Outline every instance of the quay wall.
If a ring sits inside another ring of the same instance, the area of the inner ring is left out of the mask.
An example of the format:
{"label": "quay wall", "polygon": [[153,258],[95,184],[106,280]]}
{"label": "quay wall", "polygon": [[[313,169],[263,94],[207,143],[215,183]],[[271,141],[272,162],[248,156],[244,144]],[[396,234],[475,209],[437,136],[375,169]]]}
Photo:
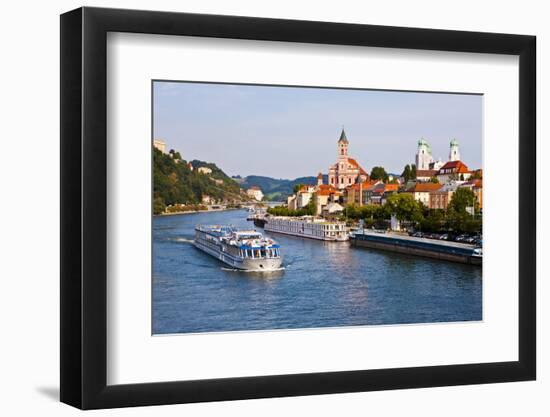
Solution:
{"label": "quay wall", "polygon": [[463,250],[438,245],[434,243],[418,244],[418,242],[411,242],[406,240],[395,238],[388,238],[380,236],[362,235],[357,235],[350,238],[351,244],[358,247],[364,247],[395,252],[405,254],[467,264],[482,265],[482,259],[471,255],[467,250]]}

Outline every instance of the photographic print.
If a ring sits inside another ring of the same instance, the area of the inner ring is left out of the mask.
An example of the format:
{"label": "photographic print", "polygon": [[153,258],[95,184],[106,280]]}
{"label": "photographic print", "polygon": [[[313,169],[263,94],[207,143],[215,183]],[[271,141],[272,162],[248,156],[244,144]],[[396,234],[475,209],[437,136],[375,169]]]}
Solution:
{"label": "photographic print", "polygon": [[479,94],[424,92],[153,80],[152,85],[152,160],[153,182],[152,209],[152,333],[156,335],[217,332],[481,321],[482,317],[482,247],[483,181],[482,148],[483,96]]}

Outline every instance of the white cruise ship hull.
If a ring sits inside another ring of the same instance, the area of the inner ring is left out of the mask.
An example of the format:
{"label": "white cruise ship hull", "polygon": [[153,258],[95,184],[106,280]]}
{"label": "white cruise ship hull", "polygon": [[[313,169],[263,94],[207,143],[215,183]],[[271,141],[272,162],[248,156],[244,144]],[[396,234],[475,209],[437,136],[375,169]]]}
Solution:
{"label": "white cruise ship hull", "polygon": [[264,227],[264,231],[318,240],[327,241],[345,241],[349,240],[349,234],[345,228],[345,224],[337,222],[329,222],[310,220],[304,220],[276,217],[269,217]]}
{"label": "white cruise ship hull", "polygon": [[318,236],[306,233],[296,232],[284,231],[271,228],[267,224],[264,228],[265,231],[270,232],[283,234],[300,237],[313,239],[317,240],[328,241],[349,241],[349,236],[340,237],[322,236]]}
{"label": "white cruise ship hull", "polygon": [[245,258],[229,253],[232,249],[223,243],[216,242],[212,239],[207,239],[204,233],[197,232],[194,241],[194,246],[198,249],[208,254],[234,269],[250,271],[270,271],[279,270],[282,265],[282,257],[277,257]]}

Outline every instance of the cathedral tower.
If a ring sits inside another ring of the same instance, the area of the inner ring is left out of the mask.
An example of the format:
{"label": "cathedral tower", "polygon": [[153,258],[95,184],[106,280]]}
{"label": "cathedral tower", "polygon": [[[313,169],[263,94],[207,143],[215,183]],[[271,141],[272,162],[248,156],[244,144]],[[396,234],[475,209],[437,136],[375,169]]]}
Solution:
{"label": "cathedral tower", "polygon": [[430,145],[428,143],[423,137],[418,142],[418,147],[415,161],[417,170],[430,170],[430,164],[434,162]]}
{"label": "cathedral tower", "polygon": [[456,161],[460,160],[460,156],[459,145],[458,141],[456,139],[452,139],[450,143],[449,161]]}

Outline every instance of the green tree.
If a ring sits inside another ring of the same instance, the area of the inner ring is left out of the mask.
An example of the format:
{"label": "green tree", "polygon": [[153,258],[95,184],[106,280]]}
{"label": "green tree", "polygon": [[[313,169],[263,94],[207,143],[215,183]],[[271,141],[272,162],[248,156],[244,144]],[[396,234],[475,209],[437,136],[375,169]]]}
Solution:
{"label": "green tree", "polygon": [[294,184],[293,190],[294,194],[298,193],[298,191],[305,185],[300,183],[295,185]]}
{"label": "green tree", "polygon": [[460,187],[454,192],[448,207],[455,212],[459,214],[467,213],[466,208],[471,207],[475,207],[475,203],[476,199],[475,195],[471,189],[463,187]]}
{"label": "green tree", "polygon": [[404,169],[401,175],[404,179],[406,183],[407,182],[411,180],[412,178],[411,168],[409,164],[408,164],[406,165],[405,165]]}
{"label": "green tree", "polygon": [[162,213],[165,211],[166,207],[166,206],[163,199],[159,196],[158,196],[154,198],[153,203],[153,214],[157,215]]}
{"label": "green tree", "polygon": [[370,178],[374,180],[381,180],[385,182],[388,180],[388,175],[386,171],[383,167],[379,166],[374,166],[371,171]]}
{"label": "green tree", "polygon": [[410,179],[416,179],[417,175],[417,168],[415,164],[412,164],[411,167],[411,176],[412,178]]}
{"label": "green tree", "polygon": [[472,174],[471,179],[482,179],[482,174],[481,170],[477,170]]}
{"label": "green tree", "polygon": [[431,184],[432,183],[434,183],[438,184],[439,182],[438,178],[436,176],[432,176],[430,179]]}
{"label": "green tree", "polygon": [[401,221],[405,220],[409,221],[420,222],[423,218],[423,204],[415,200],[412,194],[408,193],[396,193],[389,196],[384,207],[387,212],[391,215],[395,215]]}

